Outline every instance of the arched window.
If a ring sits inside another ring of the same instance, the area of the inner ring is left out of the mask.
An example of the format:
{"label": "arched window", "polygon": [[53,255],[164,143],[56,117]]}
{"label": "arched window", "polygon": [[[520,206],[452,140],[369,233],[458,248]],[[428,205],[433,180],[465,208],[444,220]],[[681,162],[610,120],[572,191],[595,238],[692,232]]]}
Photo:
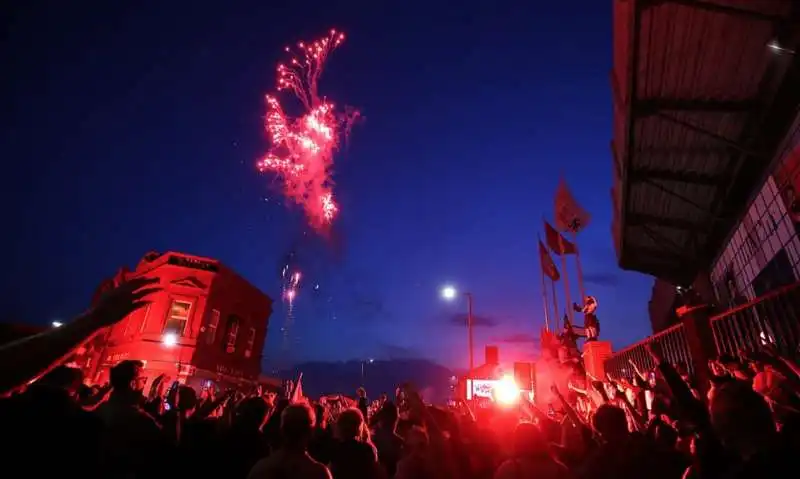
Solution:
{"label": "arched window", "polygon": [[235,352],[236,344],[240,326],[241,322],[240,318],[235,315],[229,315],[228,318],[226,328],[225,350],[227,353],[231,353]]}

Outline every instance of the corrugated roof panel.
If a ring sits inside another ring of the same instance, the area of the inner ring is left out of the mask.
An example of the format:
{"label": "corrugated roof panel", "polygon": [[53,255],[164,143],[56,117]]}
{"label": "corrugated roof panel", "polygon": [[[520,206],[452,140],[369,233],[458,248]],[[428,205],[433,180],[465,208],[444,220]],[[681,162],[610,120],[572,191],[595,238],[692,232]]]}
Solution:
{"label": "corrugated roof panel", "polygon": [[[750,99],[757,95],[760,81],[764,74],[771,54],[766,45],[773,39],[773,25],[766,21],[755,21],[746,17],[719,13],[698,8],[669,2],[665,2],[643,10],[642,19],[637,98],[666,97],[681,98]],[[738,79],[735,83],[729,82],[732,75]]]}
{"label": "corrugated roof panel", "polygon": [[[772,140],[755,126],[763,123],[766,114],[782,122],[784,114],[773,100],[780,87],[781,96],[795,104],[786,75],[791,61],[780,61],[769,45],[791,16],[797,17],[800,2],[785,0],[704,0],[700,2],[649,2],[642,0],[617,0],[614,4],[614,141],[622,169],[619,200],[615,203],[615,241],[622,266],[657,275],[663,274],[678,282],[691,279],[694,260],[670,258],[665,242],[686,250],[687,255],[706,254],[723,226],[713,216],[730,193],[730,182],[736,180],[740,198],[744,177],[736,176],[743,166],[754,166],[741,153],[749,147],[771,150]],[[793,34],[783,31],[779,38],[795,49],[796,27]],[[750,10],[750,14],[717,8],[720,4]],[[695,224],[718,225],[713,236]],[[637,10],[640,14],[636,31],[631,30]],[[631,91],[631,72],[637,91]],[[637,47],[635,60],[629,55]]]}

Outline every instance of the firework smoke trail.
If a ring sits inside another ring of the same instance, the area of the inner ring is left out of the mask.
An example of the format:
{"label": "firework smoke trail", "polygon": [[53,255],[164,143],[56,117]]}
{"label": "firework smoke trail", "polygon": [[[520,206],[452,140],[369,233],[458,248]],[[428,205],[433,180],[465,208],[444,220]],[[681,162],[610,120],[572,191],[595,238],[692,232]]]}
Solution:
{"label": "firework smoke trail", "polygon": [[289,353],[290,331],[294,321],[293,311],[296,298],[299,290],[301,275],[299,271],[290,272],[288,263],[282,270],[282,275],[284,282],[282,295],[286,305],[286,315],[282,332],[283,334],[283,345],[284,353]]}
{"label": "firework smoke trail", "polygon": [[339,211],[334,198],[331,174],[334,152],[338,149],[341,135],[346,137],[353,122],[359,116],[357,111],[336,112],[335,105],[319,95],[318,83],[329,55],[344,41],[344,34],[332,30],[327,37],[310,43],[299,42],[296,49],[286,48],[291,57],[289,64],[279,64],[277,68],[277,91],[289,90],[303,104],[304,114],[296,118],[288,117],[276,95],[266,95],[267,110],[265,127],[271,142],[271,150],[258,164],[259,171],[273,171],[283,179],[286,196],[303,207],[310,225],[318,231],[325,231]]}

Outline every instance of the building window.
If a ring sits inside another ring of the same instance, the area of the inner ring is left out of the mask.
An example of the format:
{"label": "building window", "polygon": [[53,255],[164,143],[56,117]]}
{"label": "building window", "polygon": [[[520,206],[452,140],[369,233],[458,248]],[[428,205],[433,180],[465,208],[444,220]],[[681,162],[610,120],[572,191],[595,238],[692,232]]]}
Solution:
{"label": "building window", "polygon": [[169,312],[164,329],[165,332],[171,332],[181,336],[185,333],[191,307],[191,303],[186,301],[174,300],[173,299]]}
{"label": "building window", "polygon": [[140,333],[144,332],[145,328],[147,324],[147,319],[148,319],[151,306],[149,303],[144,309],[143,314],[142,321],[139,330]]}
{"label": "building window", "polygon": [[251,357],[256,335],[256,329],[251,327],[249,330],[246,348],[244,354],[247,358]]}
{"label": "building window", "polygon": [[240,319],[234,315],[230,315],[227,323],[226,334],[225,349],[227,353],[231,353],[235,352],[236,343],[238,335],[240,324]]}
{"label": "building window", "polygon": [[210,345],[215,342],[216,334],[218,328],[220,317],[220,311],[215,309],[211,310],[209,322],[207,326],[206,339],[206,343]]}

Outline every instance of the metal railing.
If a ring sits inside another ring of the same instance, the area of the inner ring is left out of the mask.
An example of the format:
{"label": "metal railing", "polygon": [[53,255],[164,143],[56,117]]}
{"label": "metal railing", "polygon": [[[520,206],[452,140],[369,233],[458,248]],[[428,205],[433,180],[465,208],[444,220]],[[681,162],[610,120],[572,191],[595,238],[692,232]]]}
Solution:
{"label": "metal railing", "polygon": [[[766,344],[773,344],[781,354],[796,356],[800,343],[800,282],[777,289],[745,304],[715,315],[710,318],[710,323],[716,354],[737,356],[741,350],[755,350]],[[645,371],[656,367],[645,347],[648,342],[655,341],[659,342],[665,358],[674,366],[683,365],[690,374],[694,373],[692,358],[683,324],[678,324],[615,353],[605,363],[605,370],[614,377],[631,379],[634,373],[629,361],[633,361],[641,371]]]}
{"label": "metal railing", "polygon": [[800,340],[800,282],[774,290],[753,301],[712,317],[711,325],[717,354],[737,355],[741,350],[755,350],[768,343],[773,345],[782,353],[792,356],[796,354]]}
{"label": "metal railing", "polygon": [[615,378],[626,378],[631,381],[635,372],[630,364],[631,360],[642,372],[655,368],[655,364],[644,346],[651,341],[658,341],[664,356],[671,364],[685,366],[689,372],[693,372],[692,363],[683,325],[678,324],[649,337],[616,353],[605,362],[605,371]]}

